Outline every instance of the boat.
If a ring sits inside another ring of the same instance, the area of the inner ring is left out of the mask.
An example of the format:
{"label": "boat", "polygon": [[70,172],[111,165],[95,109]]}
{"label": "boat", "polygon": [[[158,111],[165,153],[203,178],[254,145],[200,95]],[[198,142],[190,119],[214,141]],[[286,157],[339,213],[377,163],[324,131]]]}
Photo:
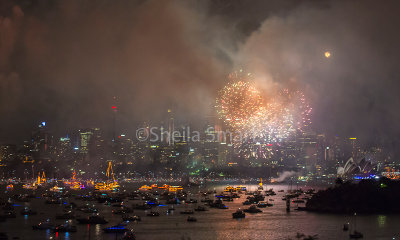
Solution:
{"label": "boat", "polygon": [[143,204],[139,205],[141,204],[137,204],[132,206],[134,208],[132,209],[141,210],[147,210],[152,208],[152,206],[147,204]]}
{"label": "boat", "polygon": [[117,225],[105,228],[103,228],[103,231],[106,233],[124,233],[130,230],[128,229],[123,225],[119,224]]}
{"label": "boat", "polygon": [[94,204],[92,207],[88,205],[86,205],[84,206],[79,208],[76,210],[86,213],[97,213],[98,211],[94,206]]}
{"label": "boat", "polygon": [[203,206],[198,206],[193,210],[198,211],[207,211],[207,209]]}
{"label": "boat", "polygon": [[61,214],[58,214],[56,215],[56,219],[66,219],[64,220],[74,219],[75,217],[74,213],[71,211],[66,212]]}
{"label": "boat", "polygon": [[239,208],[236,212],[232,213],[232,217],[235,219],[240,218],[245,218],[245,213],[240,209]]}
{"label": "boat", "polygon": [[141,217],[136,215],[133,216],[125,215],[122,217],[123,221],[141,221]]}
{"label": "boat", "polygon": [[22,187],[23,189],[36,190],[38,188],[36,184],[24,184]]}
{"label": "boat", "polygon": [[349,234],[350,239],[358,239],[363,238],[363,234],[357,231],[352,231],[354,232]]}
{"label": "boat", "polygon": [[169,186],[168,191],[171,192],[178,192],[183,191],[183,187],[181,186]]}
{"label": "boat", "polygon": [[147,191],[152,190],[152,187],[150,186],[144,185],[140,187],[139,190],[140,191]]}
{"label": "boat", "polygon": [[349,223],[345,223],[343,226],[343,231],[348,231],[349,229]]}
{"label": "boat", "polygon": [[95,216],[90,216],[86,218],[79,218],[77,219],[78,223],[83,224],[105,224],[109,222],[105,220],[104,217],[99,216],[97,215],[93,215]]}
{"label": "boat", "polygon": [[255,206],[257,205],[251,205],[249,208],[244,210],[244,212],[253,213],[259,213],[263,211],[259,209]]}
{"label": "boat", "polygon": [[188,215],[187,221],[190,222],[197,222],[197,219],[195,217],[189,216]]}
{"label": "boat", "polygon": [[269,203],[263,202],[259,202],[257,205],[258,208],[264,208],[273,206],[274,205]]}
{"label": "boat", "polygon": [[258,191],[263,191],[264,190],[262,180],[262,178],[260,178],[260,182],[258,187]]}
{"label": "boat", "polygon": [[235,188],[231,186],[227,186],[226,188],[225,186],[224,192],[236,192],[237,191],[236,188]]}
{"label": "boat", "polygon": [[37,213],[38,212],[34,211],[27,207],[25,207],[25,208],[21,210],[21,215],[36,215]]}
{"label": "boat", "polygon": [[53,192],[62,192],[63,190],[63,188],[61,187],[55,186],[49,189],[49,190]]}
{"label": "boat", "polygon": [[305,203],[305,201],[301,199],[295,199],[297,200],[292,200],[292,203]]}
{"label": "boat", "polygon": [[77,230],[76,226],[74,226],[68,223],[67,223],[60,225],[56,226],[53,230],[53,232],[76,232]]}
{"label": "boat", "polygon": [[55,228],[54,224],[51,223],[49,219],[48,220],[44,222],[40,222],[39,224],[35,225],[32,226],[32,229],[35,230],[46,230],[50,229],[51,230]]}
{"label": "boat", "polygon": [[126,232],[125,232],[122,238],[120,239],[123,240],[135,240],[136,238],[134,233],[133,230],[131,230]]}
{"label": "boat", "polygon": [[194,211],[190,209],[186,209],[186,210],[180,212],[180,214],[194,214]]}
{"label": "boat", "polygon": [[[107,179],[107,181],[105,182],[100,182],[95,184],[95,190],[103,192],[106,191],[114,191],[118,190],[120,186],[118,182],[116,180],[114,175],[112,165],[110,160],[108,166],[106,173]],[[111,178],[112,176],[112,180]]]}
{"label": "boat", "polygon": [[5,211],[1,216],[5,218],[16,218],[16,215],[14,211]]}
{"label": "boat", "polygon": [[160,213],[158,212],[153,212],[153,211],[149,213],[148,212],[147,216],[155,217],[156,216],[160,216]]}
{"label": "boat", "polygon": [[349,234],[350,239],[358,239],[363,238],[363,234],[362,233],[357,231],[356,228],[356,221],[357,215],[358,214],[354,213],[354,230],[353,232]]}
{"label": "boat", "polygon": [[121,215],[131,213],[134,211],[132,209],[127,207],[124,207],[120,209],[116,209],[112,210],[113,215],[114,214]]}

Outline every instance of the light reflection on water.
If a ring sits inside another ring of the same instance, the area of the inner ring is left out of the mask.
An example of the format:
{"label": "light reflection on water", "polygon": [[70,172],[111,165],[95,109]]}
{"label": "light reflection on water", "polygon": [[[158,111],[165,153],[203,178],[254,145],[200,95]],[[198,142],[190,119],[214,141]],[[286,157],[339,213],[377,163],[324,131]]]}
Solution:
{"label": "light reflection on water", "polygon": [[378,221],[379,227],[381,228],[385,227],[386,220],[386,216],[384,215],[379,215],[377,219]]}

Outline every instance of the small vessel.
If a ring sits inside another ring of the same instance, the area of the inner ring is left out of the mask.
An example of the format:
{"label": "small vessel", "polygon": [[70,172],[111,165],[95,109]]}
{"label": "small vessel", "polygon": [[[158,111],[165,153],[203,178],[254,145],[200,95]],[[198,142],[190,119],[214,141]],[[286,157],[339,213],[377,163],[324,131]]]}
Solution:
{"label": "small vessel", "polygon": [[49,189],[50,191],[55,192],[62,192],[63,190],[63,188],[62,187],[58,187],[57,185]]}
{"label": "small vessel", "polygon": [[112,210],[113,215],[114,214],[121,215],[131,213],[134,211],[132,209],[127,207],[124,207],[120,209],[116,209]]}
{"label": "small vessel", "polygon": [[104,217],[99,216],[97,215],[93,215],[95,216],[90,216],[86,218],[79,218],[77,219],[78,223],[83,224],[105,224],[109,222],[105,220]]}
{"label": "small vessel", "polygon": [[188,215],[187,221],[190,222],[197,222],[197,219],[195,217],[189,216]]}
{"label": "small vessel", "polygon": [[258,191],[263,191],[264,190],[262,180],[262,178],[260,178],[260,182],[258,187]]}
{"label": "small vessel", "polygon": [[255,206],[257,205],[251,205],[249,208],[244,210],[244,212],[253,213],[259,213],[263,211],[259,209]]}
{"label": "small vessel", "polygon": [[354,232],[349,234],[350,239],[358,239],[363,238],[363,234],[357,231],[352,231]]}
{"label": "small vessel", "polygon": [[245,218],[245,213],[240,209],[239,208],[236,212],[232,213],[232,217],[235,219],[240,218]]}
{"label": "small vessel", "polygon": [[120,239],[123,240],[135,240],[136,238],[134,233],[133,230],[131,230],[126,232],[125,232],[122,238]]}
{"label": "small vessel", "polygon": [[61,214],[58,214],[56,215],[56,219],[66,219],[64,220],[74,219],[75,217],[74,213],[71,211],[66,212]]}
{"label": "small vessel", "polygon": [[76,226],[74,226],[68,223],[67,223],[60,225],[56,226],[53,230],[53,232],[76,232],[77,230]]}
{"label": "small vessel", "polygon": [[37,213],[38,212],[34,211],[27,207],[25,207],[25,208],[21,210],[21,215],[36,215]]}
{"label": "small vessel", "polygon": [[5,211],[3,215],[1,215],[2,217],[7,218],[16,218],[16,213],[13,211]]}
{"label": "small vessel", "polygon": [[295,199],[297,200],[292,200],[293,203],[305,203],[305,201],[301,199]]}
{"label": "small vessel", "polygon": [[159,212],[155,212],[152,211],[146,215],[151,217],[160,216],[160,213]]}
{"label": "small vessel", "polygon": [[273,206],[274,205],[269,203],[263,202],[259,202],[257,205],[258,208],[264,208]]}
{"label": "small vessel", "polygon": [[32,226],[32,229],[35,230],[43,230],[54,229],[55,225],[51,223],[49,219],[48,219],[44,222],[40,222],[39,224],[35,225]]}
{"label": "small vessel", "polygon": [[180,214],[194,214],[194,211],[190,209],[186,209],[186,210],[180,212]]}
{"label": "small vessel", "polygon": [[123,225],[119,224],[117,225],[105,228],[103,228],[103,231],[106,233],[124,233],[130,230],[128,229]]}
{"label": "small vessel", "polygon": [[357,216],[355,212],[354,214],[354,230],[353,232],[349,234],[350,239],[358,239],[363,238],[363,234],[362,233],[357,231],[356,228],[356,220]]}
{"label": "small vessel", "polygon": [[136,215],[133,216],[125,215],[122,217],[123,221],[141,221],[141,217]]}
{"label": "small vessel", "polygon": [[348,231],[349,229],[349,223],[345,223],[343,226],[343,231]]}
{"label": "small vessel", "polygon": [[198,206],[193,210],[198,211],[207,211],[206,207],[202,206]]}

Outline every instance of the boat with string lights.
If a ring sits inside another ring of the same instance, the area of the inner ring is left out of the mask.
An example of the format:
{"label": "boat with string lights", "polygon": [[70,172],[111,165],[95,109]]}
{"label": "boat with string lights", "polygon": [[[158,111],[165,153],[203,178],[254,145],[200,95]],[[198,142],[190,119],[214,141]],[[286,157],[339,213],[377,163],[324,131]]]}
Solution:
{"label": "boat with string lights", "polygon": [[77,180],[76,176],[76,172],[74,169],[72,178],[73,179],[64,181],[65,186],[69,187],[71,189],[77,190],[84,189],[85,187],[81,182]]}
{"label": "boat with string lights", "polygon": [[109,162],[106,174],[107,178],[107,181],[105,182],[99,182],[95,184],[95,190],[100,191],[114,191],[118,190],[120,186],[118,182],[116,181],[113,170],[112,165],[110,160]]}

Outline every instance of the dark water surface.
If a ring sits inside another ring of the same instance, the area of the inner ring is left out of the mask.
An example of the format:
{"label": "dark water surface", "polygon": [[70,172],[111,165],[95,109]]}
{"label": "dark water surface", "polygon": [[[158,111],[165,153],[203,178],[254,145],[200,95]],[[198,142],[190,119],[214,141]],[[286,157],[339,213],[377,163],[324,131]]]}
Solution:
{"label": "dark water surface", "polygon": [[[354,222],[354,217],[342,215],[312,213],[293,210],[297,206],[292,204],[292,212],[286,213],[285,201],[280,200],[284,194],[276,191],[282,189],[286,192],[288,185],[269,185],[277,192],[277,196],[266,197],[266,200],[272,198],[275,205],[269,208],[262,208],[263,213],[255,214],[246,213],[246,218],[241,220],[232,219],[232,213],[239,208],[248,208],[241,203],[247,198],[244,194],[233,202],[224,202],[230,208],[225,210],[217,209],[211,209],[205,212],[195,212],[194,216],[197,218],[197,222],[186,222],[187,215],[178,214],[180,211],[190,208],[194,208],[196,204],[186,204],[175,206],[175,213],[167,214],[168,206],[158,207],[154,210],[160,211],[161,217],[146,217],[147,211],[135,210],[134,215],[142,216],[142,221],[138,223],[130,223],[129,227],[134,229],[138,239],[161,239],[165,240],[180,239],[263,239],[282,240],[290,238],[294,239],[297,231],[308,235],[318,234],[319,240],[349,239],[348,232],[342,232],[344,222]],[[58,239],[75,240],[98,239],[111,240],[120,239],[122,235],[108,234],[103,233],[102,228],[121,222],[121,216],[112,214],[113,207],[95,202],[89,202],[96,206],[109,223],[104,225],[81,225],[72,220],[73,224],[77,226],[77,233],[62,233],[56,234],[49,231],[32,230],[32,226],[48,218],[60,224],[65,220],[55,220],[55,214],[63,211],[63,205],[44,204],[44,199],[34,199],[29,203],[16,203],[17,218],[9,219],[5,222],[0,222],[0,231],[8,233],[9,239],[16,237],[20,239]],[[400,215],[359,215],[357,219],[357,229],[364,234],[364,239],[385,240],[400,239]],[[28,206],[37,211],[39,215],[29,216],[22,216],[19,212],[24,206]],[[191,197],[200,200],[197,189],[191,189]],[[130,190],[137,189],[137,184],[129,184],[124,187]],[[223,185],[215,185],[207,189],[216,188],[218,192],[223,189]],[[139,201],[130,200],[123,203],[128,206]],[[71,200],[80,206],[86,203],[82,201]],[[247,185],[249,190],[255,190],[257,185]],[[78,212],[81,216],[89,215]]]}

